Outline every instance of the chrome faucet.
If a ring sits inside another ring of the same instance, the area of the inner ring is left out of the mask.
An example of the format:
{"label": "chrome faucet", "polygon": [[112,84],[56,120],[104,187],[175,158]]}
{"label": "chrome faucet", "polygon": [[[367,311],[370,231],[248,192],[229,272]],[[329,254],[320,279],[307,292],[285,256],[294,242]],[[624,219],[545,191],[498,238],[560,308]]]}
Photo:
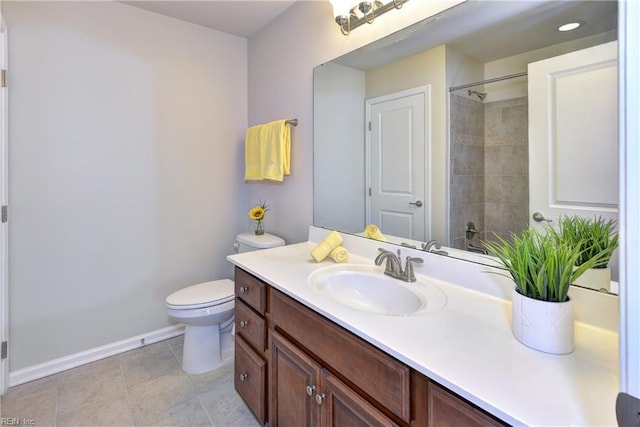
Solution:
{"label": "chrome faucet", "polygon": [[379,266],[382,262],[386,260],[385,269],[385,274],[389,275],[393,277],[401,273],[402,269],[400,262],[399,255],[397,256],[393,252],[380,248],[378,249],[379,253],[375,260],[375,264]]}
{"label": "chrome faucet", "polygon": [[379,249],[379,253],[375,260],[375,265],[381,265],[386,259],[386,262],[384,274],[388,275],[394,278],[409,282],[415,282],[416,280],[414,269],[414,264],[423,264],[423,259],[407,256],[405,262],[405,266],[403,269],[401,262],[401,252],[399,248],[397,251],[397,255],[390,251],[380,248]]}
{"label": "chrome faucet", "polygon": [[431,240],[426,243],[422,244],[422,250],[428,252],[432,252],[434,247],[437,250],[441,249],[441,244],[436,240]]}
{"label": "chrome faucet", "polygon": [[445,250],[441,250],[441,244],[436,240],[431,240],[426,243],[422,243],[422,250],[428,252],[440,255],[447,255],[449,254]]}

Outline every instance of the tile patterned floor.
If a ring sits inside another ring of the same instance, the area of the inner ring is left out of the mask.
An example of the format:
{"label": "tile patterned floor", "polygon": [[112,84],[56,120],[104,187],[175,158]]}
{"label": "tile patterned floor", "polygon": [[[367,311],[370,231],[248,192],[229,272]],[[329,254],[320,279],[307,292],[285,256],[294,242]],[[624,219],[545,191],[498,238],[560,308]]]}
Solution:
{"label": "tile patterned floor", "polygon": [[1,399],[1,420],[5,425],[16,417],[22,426],[30,420],[36,426],[215,426],[255,427],[259,425],[235,390],[233,384],[233,362],[213,372],[200,375],[188,375],[180,369],[183,338],[179,337],[147,346],[9,389]]}

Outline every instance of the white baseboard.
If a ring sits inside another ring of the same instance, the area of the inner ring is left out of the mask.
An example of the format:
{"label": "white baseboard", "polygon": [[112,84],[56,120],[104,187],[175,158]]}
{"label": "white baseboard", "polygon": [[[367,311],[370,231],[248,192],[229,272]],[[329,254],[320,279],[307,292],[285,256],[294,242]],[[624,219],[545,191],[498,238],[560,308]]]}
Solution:
{"label": "white baseboard", "polygon": [[164,328],[105,345],[36,365],[25,368],[9,373],[9,386],[15,386],[51,375],[92,362],[141,347],[150,344],[178,336],[184,334],[184,325],[177,325]]}

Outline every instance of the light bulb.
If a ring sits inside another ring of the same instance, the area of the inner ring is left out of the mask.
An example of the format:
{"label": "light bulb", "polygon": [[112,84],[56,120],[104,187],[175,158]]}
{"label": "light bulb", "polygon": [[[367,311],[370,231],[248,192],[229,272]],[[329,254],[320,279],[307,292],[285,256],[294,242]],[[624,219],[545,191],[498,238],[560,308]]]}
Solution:
{"label": "light bulb", "polygon": [[558,31],[562,32],[571,31],[576,29],[580,27],[584,24],[584,21],[577,21],[573,22],[567,23],[558,27]]}

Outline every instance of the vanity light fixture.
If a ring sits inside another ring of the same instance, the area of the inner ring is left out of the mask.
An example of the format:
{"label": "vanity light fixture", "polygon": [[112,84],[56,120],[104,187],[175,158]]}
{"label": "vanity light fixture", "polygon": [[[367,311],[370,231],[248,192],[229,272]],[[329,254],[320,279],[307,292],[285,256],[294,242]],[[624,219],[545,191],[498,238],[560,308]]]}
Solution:
{"label": "vanity light fixture", "polygon": [[576,29],[582,26],[586,22],[582,21],[573,21],[575,22],[570,22],[562,25],[558,27],[558,31],[563,32],[571,31]]}
{"label": "vanity light fixture", "polygon": [[343,34],[348,35],[354,29],[366,23],[372,24],[375,18],[393,9],[400,9],[408,0],[389,0],[386,4],[379,0],[369,1],[363,1],[354,6],[350,6],[350,0],[329,0],[332,6],[335,20]]}

